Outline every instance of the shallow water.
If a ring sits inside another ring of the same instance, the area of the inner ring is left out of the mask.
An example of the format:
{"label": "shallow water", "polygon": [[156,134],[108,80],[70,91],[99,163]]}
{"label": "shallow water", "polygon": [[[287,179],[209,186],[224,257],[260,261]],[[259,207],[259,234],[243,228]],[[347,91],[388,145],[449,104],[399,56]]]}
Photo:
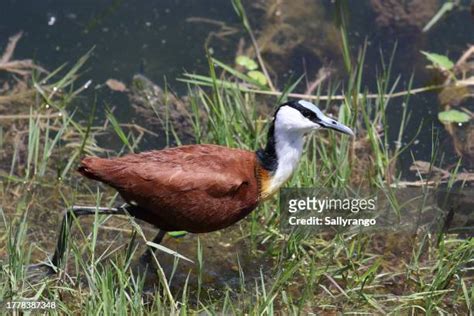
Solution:
{"label": "shallow water", "polygon": [[[80,2],[19,0],[7,0],[2,3],[0,13],[0,40],[3,45],[9,36],[23,30],[24,36],[14,53],[17,58],[34,58],[48,69],[54,69],[66,62],[72,63],[94,46],[94,52],[82,77],[84,83],[91,78],[93,85],[101,85],[110,77],[129,83],[134,73],[141,72],[160,85],[167,81],[172,88],[182,94],[186,92],[186,86],[174,80],[185,71],[201,73],[206,73],[207,63],[205,57],[204,44],[209,32],[220,30],[217,25],[205,22],[190,22],[190,18],[201,18],[224,22],[230,27],[241,29],[237,18],[229,1],[194,0],[190,1],[168,0],[156,2],[133,2],[122,0],[85,0]],[[369,0],[350,4],[350,43],[355,53],[367,38],[368,45],[365,82],[371,91],[375,91],[375,72],[380,69],[380,49],[387,62],[393,49],[397,45],[392,78],[402,73],[398,90],[405,89],[410,76],[414,74],[414,88],[423,86],[433,81],[433,74],[425,70],[426,61],[419,51],[430,51],[445,54],[456,60],[474,38],[474,19],[468,10],[468,1],[464,1],[464,7],[449,14],[425,34],[420,30],[437,8],[437,1],[427,1],[418,14],[407,17],[391,16],[389,9],[379,10]],[[299,76],[306,69],[310,75],[323,64],[337,65],[341,63],[341,54],[333,49],[334,35],[331,31],[334,23],[334,4],[315,1],[314,10],[302,0],[282,7],[289,12],[275,12],[283,16],[290,15],[289,19],[303,15],[305,11],[314,12],[318,16],[303,16],[297,27],[298,32],[284,39],[289,43],[296,37],[312,39],[313,47],[304,49],[297,46],[282,66],[279,83],[284,84],[287,72]],[[412,161],[410,150],[416,159],[429,160],[433,133],[438,134],[445,147],[449,163],[457,160],[453,156],[449,138],[437,116],[439,104],[435,93],[427,93],[411,97],[409,104],[412,113],[410,122],[405,132],[404,143],[417,139],[407,152],[407,159],[402,159],[402,169],[406,171]],[[90,99],[99,94],[99,105],[106,104],[117,106],[117,115],[124,120],[130,120],[130,114],[135,115],[127,99],[104,89],[99,89],[88,94]],[[239,37],[244,36],[243,32],[228,36],[223,40],[212,41],[210,46],[219,59],[229,62],[233,60]],[[392,121],[389,137],[395,140],[403,99],[392,100],[387,111]],[[245,5],[255,29],[265,28],[264,15],[247,1]],[[81,110],[88,114],[87,102],[81,105]],[[317,51],[321,60],[309,51]],[[417,131],[420,124],[424,125],[417,136]],[[157,140],[156,147],[161,145]]]}
{"label": "shallow water", "polygon": [[[214,24],[189,22],[189,18],[195,17],[223,21],[229,26],[242,29],[229,1],[193,0],[162,0],[153,2],[117,0],[46,1],[28,0],[4,0],[0,6],[0,45],[4,45],[9,37],[19,31],[25,32],[14,55],[18,58],[33,58],[47,69],[54,69],[66,62],[72,63],[94,46],[94,51],[80,80],[83,84],[91,78],[94,86],[102,84],[111,77],[129,84],[134,73],[141,72],[158,84],[163,85],[165,81],[180,94],[186,93],[186,87],[175,80],[185,71],[205,74],[208,66],[203,45],[209,33],[217,28]],[[367,1],[350,2],[350,41],[354,54],[366,39],[368,43],[365,84],[375,93],[375,72],[380,69],[380,49],[387,62],[394,46],[397,44],[392,79],[401,73],[401,80],[397,90],[405,90],[411,75],[414,74],[414,87],[421,87],[433,81],[433,74],[425,69],[426,62],[419,50],[448,54],[455,61],[474,39],[474,19],[467,10],[459,10],[449,14],[428,32],[423,33],[417,28],[394,25],[384,26],[377,22],[377,14]],[[237,286],[239,279],[236,253],[245,272],[258,272],[254,265],[265,265],[265,261],[249,251],[246,242],[233,242],[242,235],[235,227],[222,233],[209,234],[201,239],[205,255],[204,282],[223,287],[230,284]],[[436,93],[427,93],[411,97],[409,102],[411,118],[405,133],[404,143],[416,139],[401,161],[406,177],[412,176],[408,169],[413,159],[429,161],[432,148],[432,134],[438,134],[448,163],[456,162],[451,139],[436,117],[440,107]],[[279,83],[281,87],[290,73],[300,76],[305,70],[313,73],[323,64],[341,65],[341,54],[330,47],[332,34],[327,23],[333,23],[334,6],[329,1],[320,7],[325,21],[319,16],[301,21],[301,30],[315,22],[320,34],[300,32],[303,37],[315,37],[316,44],[321,38],[320,59],[309,53],[309,49],[296,49],[282,65],[283,69]],[[114,106],[121,121],[133,120],[135,113],[127,98],[100,87],[85,94],[86,100],[91,101],[97,93],[100,105],[107,104]],[[245,34],[239,33],[210,43],[216,57],[227,62],[233,61],[239,38]],[[192,259],[196,260],[196,236],[189,235],[181,239],[167,239],[164,245]],[[389,139],[396,140],[403,98],[391,100],[387,110],[390,118]],[[43,240],[44,249],[52,249],[58,226],[53,223],[36,231],[36,238]],[[185,281],[190,268],[190,264],[181,264],[172,284],[178,287]],[[256,28],[261,27],[262,12],[248,5],[248,12]],[[51,222],[51,214],[33,214],[34,223]],[[163,256],[160,260],[168,273],[174,264],[172,256]],[[81,102],[81,111],[88,113],[90,102]],[[158,147],[163,144],[158,140],[147,147]],[[39,253],[33,257],[41,259],[45,254]],[[467,107],[474,110],[472,101]],[[191,275],[196,278],[195,268]],[[417,135],[421,123],[422,127]]]}

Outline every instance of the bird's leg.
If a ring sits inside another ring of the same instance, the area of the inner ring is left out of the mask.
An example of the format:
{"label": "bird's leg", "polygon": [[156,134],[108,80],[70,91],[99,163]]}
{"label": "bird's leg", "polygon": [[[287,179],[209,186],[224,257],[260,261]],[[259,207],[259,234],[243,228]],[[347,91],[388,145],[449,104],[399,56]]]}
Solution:
{"label": "bird's leg", "polygon": [[69,240],[70,229],[72,225],[74,218],[78,218],[79,216],[100,214],[103,215],[126,215],[126,207],[111,208],[103,207],[95,207],[77,206],[73,206],[72,209],[66,211],[62,221],[59,235],[55,252],[51,261],[55,267],[60,267],[64,259],[64,254],[67,249],[67,245]]}
{"label": "bird's leg", "polygon": [[41,267],[48,267],[49,269],[48,274],[56,273],[58,268],[61,266],[64,260],[64,254],[66,251],[69,239],[70,231],[74,218],[85,215],[103,214],[106,215],[122,215],[127,214],[127,206],[120,207],[116,208],[98,207],[74,206],[72,208],[65,211],[61,224],[61,226],[54,254],[51,260],[52,265],[48,263],[42,263],[29,266],[29,270]]}
{"label": "bird's leg", "polygon": [[[140,256],[139,261],[140,265],[146,266],[151,264],[152,262],[152,256],[155,250],[152,246],[147,246],[147,248],[144,253]],[[152,242],[156,244],[160,244],[166,234],[166,231],[160,229],[157,234],[152,241]]]}

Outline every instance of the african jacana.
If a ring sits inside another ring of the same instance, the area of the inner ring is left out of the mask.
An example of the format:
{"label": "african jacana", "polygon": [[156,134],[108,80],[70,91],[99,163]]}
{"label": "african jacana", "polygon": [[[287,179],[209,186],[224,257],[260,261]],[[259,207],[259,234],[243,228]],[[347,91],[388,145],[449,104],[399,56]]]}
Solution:
{"label": "african jacana", "polygon": [[[235,223],[246,216],[264,200],[276,192],[289,178],[296,169],[303,150],[304,137],[308,132],[321,128],[328,128],[350,135],[354,135],[350,128],[325,115],[312,103],[301,100],[281,104],[276,111],[268,133],[268,139],[266,147],[255,152],[214,145],[189,145],[155,151],[127,155],[123,157],[110,159],[87,157],[82,160],[78,171],[85,177],[102,182],[116,189],[127,203],[125,207],[116,209],[75,207],[71,210],[76,216],[95,213],[120,214],[127,213],[154,225],[161,230],[153,242],[160,243],[165,231],[175,231],[182,230],[194,233],[205,233],[225,228]],[[57,266],[64,252],[64,245],[59,243],[52,261]],[[71,224],[67,221],[63,221],[63,228]]]}

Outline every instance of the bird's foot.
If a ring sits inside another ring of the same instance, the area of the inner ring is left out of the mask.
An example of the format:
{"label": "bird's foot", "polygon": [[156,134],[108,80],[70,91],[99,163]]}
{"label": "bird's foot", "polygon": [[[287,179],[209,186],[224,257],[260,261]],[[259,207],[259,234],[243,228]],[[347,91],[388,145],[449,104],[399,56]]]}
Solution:
{"label": "bird's foot", "polygon": [[27,267],[27,278],[31,281],[40,280],[57,274],[57,268],[45,262],[43,262],[36,264],[32,264],[28,266]]}

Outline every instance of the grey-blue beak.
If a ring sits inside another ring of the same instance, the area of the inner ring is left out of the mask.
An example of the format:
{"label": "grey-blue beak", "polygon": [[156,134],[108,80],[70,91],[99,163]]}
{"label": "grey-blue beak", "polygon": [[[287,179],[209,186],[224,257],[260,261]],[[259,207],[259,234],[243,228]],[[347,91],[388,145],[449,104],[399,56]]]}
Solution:
{"label": "grey-blue beak", "polygon": [[[304,109],[311,111],[312,115],[308,115],[307,117],[314,122],[325,128],[332,129],[339,132],[353,136],[355,136],[353,131],[348,127],[341,123],[323,114],[321,110],[315,105],[307,101],[303,100],[299,100],[292,105],[295,107],[301,107]],[[305,111],[303,110],[302,114]]]}
{"label": "grey-blue beak", "polygon": [[318,124],[325,128],[332,129],[339,132],[353,136],[355,136],[353,131],[348,127],[341,123],[327,116],[323,115],[318,115]]}

